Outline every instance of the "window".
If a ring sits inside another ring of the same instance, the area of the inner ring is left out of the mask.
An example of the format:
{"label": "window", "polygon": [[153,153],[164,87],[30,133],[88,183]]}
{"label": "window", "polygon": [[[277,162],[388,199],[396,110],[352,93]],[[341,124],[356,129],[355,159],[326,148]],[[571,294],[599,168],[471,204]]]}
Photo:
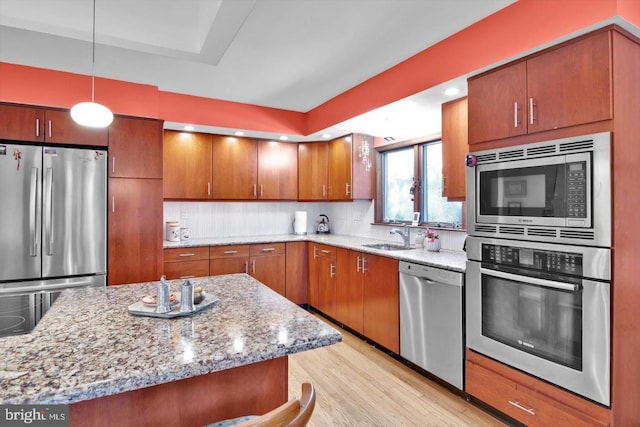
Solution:
{"label": "window", "polygon": [[388,151],[381,153],[382,166],[381,170],[382,196],[381,218],[376,218],[385,222],[396,221],[412,221],[414,211],[421,211],[421,223],[440,224],[445,225],[462,224],[462,202],[451,202],[442,196],[442,144],[440,140]]}

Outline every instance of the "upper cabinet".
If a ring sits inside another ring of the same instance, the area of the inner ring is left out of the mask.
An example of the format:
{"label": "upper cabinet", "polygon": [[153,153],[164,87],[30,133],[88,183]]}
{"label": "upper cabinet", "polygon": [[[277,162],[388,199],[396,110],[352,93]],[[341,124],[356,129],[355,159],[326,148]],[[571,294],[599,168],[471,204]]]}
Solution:
{"label": "upper cabinet", "polygon": [[214,135],[212,140],[213,184],[213,199],[244,200],[256,198],[258,193],[257,182],[257,145],[255,140],[246,138]]}
{"label": "upper cabinet", "polygon": [[576,40],[527,59],[469,79],[468,88],[469,144],[473,144],[526,134],[568,127],[612,118],[611,32],[600,32]]}
{"label": "upper cabinet", "polygon": [[109,128],[109,177],[148,178],[163,179],[163,145],[162,130],[163,122],[159,120],[116,116]]}
{"label": "upper cabinet", "polygon": [[265,140],[260,140],[257,142],[258,148],[258,178],[257,187],[258,199],[265,200],[296,200],[298,196],[298,148],[297,144],[277,141]]}
{"label": "upper cabinet", "polygon": [[363,199],[372,199],[374,195],[375,172],[373,150],[373,137],[360,134],[354,134],[338,138],[328,142],[317,142],[299,143],[298,148],[299,172],[299,185],[298,200],[329,200],[333,201]]}
{"label": "upper cabinet", "polygon": [[206,200],[211,199],[212,189],[212,136],[208,134],[180,132],[164,130],[164,199],[202,199]]}
{"label": "upper cabinet", "polygon": [[7,104],[0,104],[0,139],[19,141],[25,141],[96,146],[108,146],[108,128],[97,129],[78,125],[72,120],[68,110],[55,109]]}
{"label": "upper cabinet", "polygon": [[465,155],[469,152],[468,135],[467,97],[442,104],[442,137],[443,185],[442,196],[454,201],[464,201],[466,196],[465,175]]}

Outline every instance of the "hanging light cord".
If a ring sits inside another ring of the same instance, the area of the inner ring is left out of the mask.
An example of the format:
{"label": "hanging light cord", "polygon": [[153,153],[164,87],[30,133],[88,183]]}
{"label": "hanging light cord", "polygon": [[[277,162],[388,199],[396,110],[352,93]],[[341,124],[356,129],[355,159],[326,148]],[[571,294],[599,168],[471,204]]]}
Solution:
{"label": "hanging light cord", "polygon": [[91,72],[92,78],[91,84],[92,88],[91,102],[94,102],[94,96],[95,68],[95,31],[96,23],[95,25],[96,17],[96,13],[95,8],[96,0],[93,0],[93,10],[92,33],[92,68]]}

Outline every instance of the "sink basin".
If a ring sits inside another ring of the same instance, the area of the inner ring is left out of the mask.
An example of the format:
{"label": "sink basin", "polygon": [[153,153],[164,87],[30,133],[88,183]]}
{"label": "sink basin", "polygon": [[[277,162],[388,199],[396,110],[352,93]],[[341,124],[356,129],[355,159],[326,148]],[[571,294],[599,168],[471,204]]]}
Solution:
{"label": "sink basin", "polygon": [[365,244],[362,246],[375,249],[392,251],[395,250],[404,250],[411,249],[401,245],[397,244],[385,243],[378,243],[374,244]]}

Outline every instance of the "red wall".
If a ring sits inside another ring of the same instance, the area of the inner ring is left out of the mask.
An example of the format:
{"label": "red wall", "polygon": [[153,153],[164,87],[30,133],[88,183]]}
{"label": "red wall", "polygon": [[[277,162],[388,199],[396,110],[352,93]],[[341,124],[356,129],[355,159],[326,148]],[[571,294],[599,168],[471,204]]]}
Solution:
{"label": "red wall", "polygon": [[[95,100],[106,105],[116,113],[157,118],[176,122],[299,135],[311,134],[358,115],[495,63],[617,16],[640,28],[640,0],[568,0],[556,1],[520,0],[480,21],[315,108],[307,113],[297,112],[159,91],[157,87],[100,78],[96,79]],[[91,79],[87,76],[5,63],[0,63],[0,100],[14,102],[63,107],[70,107],[76,103],[90,98]]]}

